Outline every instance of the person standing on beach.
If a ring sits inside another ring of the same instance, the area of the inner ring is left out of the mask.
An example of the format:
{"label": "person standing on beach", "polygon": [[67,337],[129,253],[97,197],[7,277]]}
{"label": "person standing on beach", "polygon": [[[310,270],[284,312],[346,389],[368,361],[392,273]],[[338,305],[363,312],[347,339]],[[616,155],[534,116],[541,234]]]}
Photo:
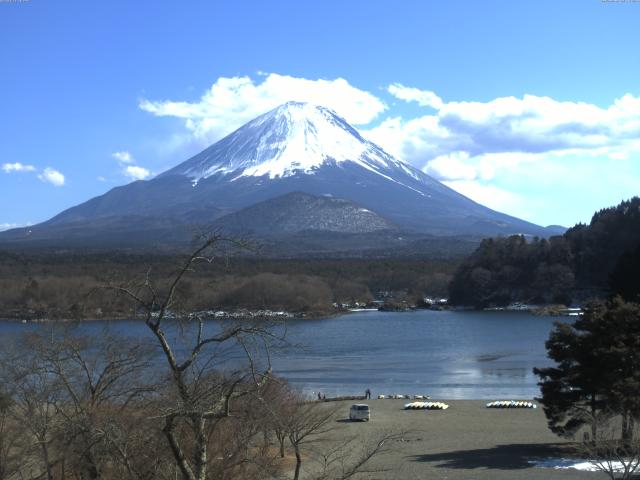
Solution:
{"label": "person standing on beach", "polygon": [[369,388],[367,388],[365,392],[365,397],[366,399],[370,399],[371,397],[371,392]]}

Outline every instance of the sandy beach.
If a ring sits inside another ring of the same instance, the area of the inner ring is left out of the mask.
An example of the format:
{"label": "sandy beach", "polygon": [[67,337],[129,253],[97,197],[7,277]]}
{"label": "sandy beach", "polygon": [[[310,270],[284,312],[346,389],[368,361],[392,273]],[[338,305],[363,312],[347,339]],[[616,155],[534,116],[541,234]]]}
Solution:
{"label": "sandy beach", "polygon": [[383,467],[386,471],[365,474],[362,478],[379,479],[442,479],[452,480],[463,479],[488,480],[605,478],[602,473],[590,473],[573,470],[558,470],[536,467],[530,464],[530,460],[553,458],[565,458],[571,454],[570,443],[549,432],[542,409],[486,409],[486,401],[474,400],[444,401],[451,407],[443,411],[403,410],[403,406],[409,400],[368,400],[371,410],[371,422],[347,422],[349,406],[355,402],[347,401],[340,404],[332,437],[339,438],[353,435],[374,438],[382,432],[391,430],[407,432],[402,440],[394,441],[391,451],[374,460],[372,466]]}

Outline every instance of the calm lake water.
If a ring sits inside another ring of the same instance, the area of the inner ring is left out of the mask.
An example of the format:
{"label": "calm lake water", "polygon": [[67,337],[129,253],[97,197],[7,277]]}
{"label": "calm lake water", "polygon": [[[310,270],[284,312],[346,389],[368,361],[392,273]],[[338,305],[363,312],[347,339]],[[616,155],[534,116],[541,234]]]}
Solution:
{"label": "calm lake water", "polygon": [[[369,387],[373,394],[424,394],[443,399],[529,399],[540,394],[531,368],[549,365],[544,345],[554,321],[560,318],[535,316],[521,312],[465,312],[421,310],[407,313],[361,312],[328,319],[287,321],[287,339],[299,347],[275,354],[273,363],[275,372],[310,394],[320,391],[328,395],[362,394]],[[118,332],[135,337],[147,336],[146,327],[138,321],[86,322],[77,327],[84,333],[100,339],[106,326]],[[0,338],[8,339],[13,334],[28,330],[51,328],[44,324],[23,324],[12,322],[0,322]]]}

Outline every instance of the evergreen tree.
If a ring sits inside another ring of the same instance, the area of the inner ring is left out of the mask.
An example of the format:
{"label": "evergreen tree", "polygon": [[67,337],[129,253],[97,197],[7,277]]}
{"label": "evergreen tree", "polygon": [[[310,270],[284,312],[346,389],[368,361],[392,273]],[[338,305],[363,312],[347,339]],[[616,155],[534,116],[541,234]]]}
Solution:
{"label": "evergreen tree", "polygon": [[534,373],[540,377],[541,399],[550,430],[561,436],[569,437],[585,425],[590,425],[592,437],[596,437],[598,420],[605,407],[604,396],[607,388],[598,358],[593,356],[589,338],[573,325],[557,322],[546,344],[549,357],[556,362],[557,366],[546,368],[535,368]]}
{"label": "evergreen tree", "polygon": [[628,301],[640,301],[640,197],[635,197],[616,206],[595,213],[589,225],[579,224],[568,230],[564,235],[543,239],[515,236],[483,240],[477,250],[461,263],[454,276],[450,285],[449,299],[452,304],[469,305],[480,307],[505,305],[513,302],[570,304],[576,293],[586,290],[604,297],[608,288]]}
{"label": "evergreen tree", "polygon": [[583,320],[589,323],[585,326],[598,341],[594,354],[599,360],[606,373],[605,377],[609,386],[606,397],[610,409],[621,416],[622,422],[622,440],[627,441],[632,439],[635,420],[640,418],[640,304],[624,302],[619,296],[607,304],[597,303]]}
{"label": "evergreen tree", "polygon": [[622,419],[622,440],[630,440],[635,420],[640,418],[640,304],[625,303],[621,298],[616,298],[609,303],[593,302],[586,307],[584,314],[572,324],[557,323],[546,344],[548,356],[556,362],[556,367],[534,369],[534,373],[540,377],[541,399],[550,429],[555,433],[564,436],[571,436],[583,426],[590,425],[592,438],[597,437],[597,423],[604,416],[620,415]]}
{"label": "evergreen tree", "polygon": [[629,251],[623,254],[618,261],[610,277],[610,288],[614,295],[619,295],[623,298],[628,301],[640,302],[640,243],[634,251]]}

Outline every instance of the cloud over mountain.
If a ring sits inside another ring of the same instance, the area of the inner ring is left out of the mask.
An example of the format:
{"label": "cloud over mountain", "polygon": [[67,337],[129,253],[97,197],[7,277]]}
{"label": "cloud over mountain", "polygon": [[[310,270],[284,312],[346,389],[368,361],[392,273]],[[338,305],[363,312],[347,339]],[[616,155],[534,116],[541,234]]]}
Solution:
{"label": "cloud over mountain", "polygon": [[354,125],[368,125],[377,120],[378,124],[360,131],[400,158],[443,180],[466,180],[492,177],[489,172],[525,161],[536,161],[536,155],[584,153],[590,155],[606,155],[613,159],[628,157],[630,150],[640,151],[640,98],[627,94],[615,100],[607,107],[581,102],[561,101],[548,97],[525,95],[521,98],[502,97],[487,101],[445,101],[434,92],[406,86],[398,83],[387,86],[387,92],[394,98],[432,110],[429,114],[410,117],[399,115],[381,119],[381,115],[389,109],[385,101],[374,94],[353,86],[343,78],[315,80],[271,73],[263,74],[257,81],[249,77],[219,77],[197,102],[165,100],[161,101],[142,100],[139,107],[157,116],[170,116],[183,119],[187,130],[193,136],[209,142],[217,140],[253,118],[287,101],[300,101],[329,107]]}
{"label": "cloud over mountain", "polygon": [[112,157],[116,159],[120,166],[120,173],[128,179],[133,181],[138,180],[144,180],[150,177],[152,174],[148,169],[138,165],[133,155],[127,151],[113,152]]}
{"label": "cloud over mountain", "polygon": [[321,79],[308,79],[273,73],[261,74],[258,82],[248,76],[236,77],[219,77],[197,102],[164,100],[160,101],[142,100],[139,105],[141,109],[158,116],[170,116],[184,119],[186,128],[195,136],[201,139],[207,144],[217,140],[259,115],[289,101],[306,102],[327,107],[335,111],[351,124],[360,125],[369,123],[387,108],[384,102],[373,94],[353,86],[342,77],[331,80]]}
{"label": "cloud over mountain", "polygon": [[24,227],[29,226],[32,224],[28,222],[26,223],[16,223],[4,222],[0,222],[0,232],[16,228]]}
{"label": "cloud over mountain", "polygon": [[446,180],[469,180],[470,168],[475,170],[475,178],[487,177],[487,171],[527,161],[536,161],[536,155],[546,154],[559,155],[567,154],[606,155],[614,159],[627,157],[630,151],[640,151],[640,98],[627,94],[617,99],[606,108],[583,102],[558,101],[549,97],[525,95],[521,98],[503,97],[486,102],[468,101],[443,102],[432,92],[396,85],[388,86],[388,91],[396,98],[434,109],[435,113],[408,119],[397,117],[387,119],[368,132],[369,137],[381,144],[398,156],[433,175]]}
{"label": "cloud over mountain", "polygon": [[127,165],[122,171],[123,174],[132,180],[143,180],[147,178],[151,175],[150,171],[143,167],[138,166],[134,165]]}
{"label": "cloud over mountain", "polygon": [[[142,100],[139,108],[158,116],[176,117],[183,120],[185,128],[174,136],[163,150],[182,150],[191,153],[221,138],[252,118],[286,101],[295,100],[327,106],[358,127],[361,134],[391,153],[475,200],[499,210],[505,210],[517,216],[532,218],[535,211],[542,211],[549,207],[541,204],[532,210],[532,185],[546,185],[549,190],[563,188],[567,173],[574,175],[579,165],[579,175],[590,185],[598,181],[605,170],[611,182],[622,184],[638,169],[628,161],[640,154],[640,98],[630,94],[623,95],[606,105],[564,100],[530,94],[500,97],[484,101],[462,99],[449,100],[432,91],[394,83],[384,88],[369,91],[351,84],[344,78],[312,79],[269,73],[256,76],[219,77],[200,98],[194,101],[170,100]],[[556,172],[554,186],[549,185],[549,170]],[[513,181],[519,178],[527,178],[529,183],[523,187]],[[605,192],[601,192],[602,202],[610,201]],[[534,197],[541,199],[545,194],[538,190]]]}

